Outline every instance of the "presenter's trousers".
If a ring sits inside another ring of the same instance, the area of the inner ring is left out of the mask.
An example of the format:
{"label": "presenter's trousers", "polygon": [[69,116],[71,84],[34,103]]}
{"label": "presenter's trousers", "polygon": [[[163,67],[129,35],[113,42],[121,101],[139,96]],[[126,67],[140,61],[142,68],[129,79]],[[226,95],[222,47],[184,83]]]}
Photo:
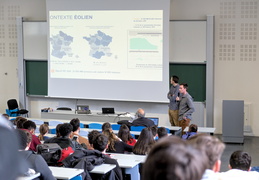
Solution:
{"label": "presenter's trousers", "polygon": [[169,120],[171,124],[171,126],[179,126],[179,120],[178,122],[179,114],[179,110],[170,110],[169,108],[168,112],[169,116]]}

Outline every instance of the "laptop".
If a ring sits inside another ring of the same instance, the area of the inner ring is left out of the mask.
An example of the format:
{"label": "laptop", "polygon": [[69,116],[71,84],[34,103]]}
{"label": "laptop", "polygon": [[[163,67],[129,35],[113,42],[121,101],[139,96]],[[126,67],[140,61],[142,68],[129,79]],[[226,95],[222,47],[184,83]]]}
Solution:
{"label": "laptop", "polygon": [[77,105],[77,114],[90,114],[91,112],[88,105]]}
{"label": "laptop", "polygon": [[159,120],[159,118],[155,117],[145,117],[153,121],[154,123],[154,124],[158,126]]}
{"label": "laptop", "polygon": [[102,114],[115,114],[115,112],[114,108],[102,108]]}

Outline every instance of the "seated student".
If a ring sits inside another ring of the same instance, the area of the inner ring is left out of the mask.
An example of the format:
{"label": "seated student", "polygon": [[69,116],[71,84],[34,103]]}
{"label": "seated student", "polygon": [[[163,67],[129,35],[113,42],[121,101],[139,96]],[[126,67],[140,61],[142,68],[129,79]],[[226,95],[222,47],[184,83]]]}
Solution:
{"label": "seated student", "polygon": [[168,136],[168,132],[165,127],[159,127],[157,131],[158,137],[158,139],[161,139],[163,137],[167,137]]}
{"label": "seated student", "polygon": [[[23,129],[24,129],[31,133],[32,138],[32,142],[30,143],[30,147],[29,149],[36,152],[36,148],[38,144],[42,144],[41,143],[39,139],[35,134],[36,125],[35,122],[28,120],[27,121],[23,123]],[[18,123],[20,121],[19,119]]]}
{"label": "seated student", "polygon": [[8,127],[8,122],[7,120],[0,116],[0,121],[2,122],[0,125],[0,140],[1,144],[0,149],[0,161],[1,159],[0,168],[0,179],[3,180],[16,180],[18,176],[23,174],[27,170],[28,166],[24,159],[25,158],[20,157],[19,153],[18,152],[18,138],[14,130]]}
{"label": "seated student", "polygon": [[[104,154],[106,153],[106,149],[108,148],[108,139],[105,135],[101,134],[94,134],[97,136],[93,137],[93,148],[97,150],[98,150]],[[111,158],[107,155],[105,156],[104,157],[104,163],[107,164],[114,164],[116,165],[115,169],[112,170],[115,172],[115,179],[117,180],[121,180],[122,178],[122,173],[121,169],[118,164],[117,160]]]}
{"label": "seated student", "polygon": [[124,142],[131,146],[134,146],[136,143],[136,139],[134,139],[130,133],[130,131],[127,125],[126,124],[122,124],[120,127],[118,134],[118,137]]}
{"label": "seated student", "polygon": [[49,139],[49,137],[45,135],[47,135],[49,131],[49,128],[47,124],[41,124],[39,128],[40,135],[38,137],[40,141],[46,141],[44,140]]}
{"label": "seated student", "polygon": [[182,135],[182,139],[186,139],[184,140],[188,139],[193,136],[197,134],[197,132],[198,128],[196,124],[191,124],[189,127],[188,133],[187,131],[186,133]]}
{"label": "seated student", "polygon": [[107,152],[118,153],[132,152],[132,146],[129,145],[122,141],[112,132],[108,129],[106,129],[103,133],[108,139],[108,145]]}
{"label": "seated student", "polygon": [[131,124],[131,126],[141,126],[150,127],[155,125],[153,121],[147,118],[145,118],[145,113],[143,109],[139,108],[136,113],[136,118],[138,118],[134,120]]}
{"label": "seated student", "polygon": [[59,129],[60,137],[54,137],[47,140],[43,143],[56,143],[63,149],[62,152],[62,156],[60,160],[58,161],[61,161],[74,152],[76,148],[71,139],[70,139],[72,132],[72,125],[68,123],[63,123],[65,124],[61,124],[58,129]]}
{"label": "seated student", "polygon": [[106,122],[102,124],[102,132],[107,129],[113,130],[112,129],[111,124],[108,122]]}
{"label": "seated student", "polygon": [[154,140],[157,140],[158,136],[157,135],[157,129],[158,129],[156,125],[150,127]]}
{"label": "seated student", "polygon": [[177,136],[168,136],[170,137],[163,138],[156,143],[150,151],[144,164],[142,174],[143,172],[142,180],[185,180],[200,180],[206,168],[208,159],[202,153],[191,146]]}
{"label": "seated student", "polygon": [[26,118],[22,117],[18,116],[20,117],[16,117],[15,121],[14,119],[14,124],[16,127],[16,129],[23,129],[23,124],[28,120]]}
{"label": "seated student", "polygon": [[47,180],[55,180],[50,169],[49,168],[46,162],[41,155],[34,154],[32,151],[28,151],[28,149],[30,146],[30,145],[32,138],[31,134],[27,131],[25,130],[18,129],[16,130],[19,140],[20,144],[19,149],[20,149],[19,154],[27,160],[29,165],[29,168],[32,169],[37,173],[39,172],[40,174],[41,175],[37,178],[34,179]]}
{"label": "seated student", "polygon": [[152,147],[155,143],[154,136],[153,136],[151,128],[143,128],[141,132],[139,137],[138,138],[137,142],[133,148],[133,153],[139,155],[147,155]]}
{"label": "seated student", "polygon": [[102,134],[97,130],[92,130],[92,131],[88,133],[88,140],[91,147],[90,149],[94,150],[92,149],[94,149],[93,146],[93,141],[96,136],[100,134]]}
{"label": "seated student", "polygon": [[218,177],[217,171],[218,172],[220,171],[221,163],[221,157],[223,152],[225,148],[225,144],[222,142],[216,137],[206,134],[197,134],[197,135],[190,137],[186,142],[192,146],[200,151],[204,152],[208,159],[208,166],[202,178],[202,180],[211,179],[217,179]]}
{"label": "seated student", "polygon": [[86,138],[79,135],[80,129],[80,120],[77,118],[75,118],[70,121],[71,126],[72,124],[73,130],[72,136],[74,137],[74,136],[78,137],[77,140],[78,143],[80,144],[84,144],[84,146],[88,149],[90,149],[91,148],[89,142],[87,138],[86,140]]}
{"label": "seated student", "polygon": [[259,178],[259,173],[255,171],[250,171],[251,167],[251,156],[246,152],[240,151],[236,151],[232,153],[230,158],[229,161],[229,166],[230,170],[223,172],[220,173],[220,179],[223,180],[233,180],[240,179],[258,180]]}

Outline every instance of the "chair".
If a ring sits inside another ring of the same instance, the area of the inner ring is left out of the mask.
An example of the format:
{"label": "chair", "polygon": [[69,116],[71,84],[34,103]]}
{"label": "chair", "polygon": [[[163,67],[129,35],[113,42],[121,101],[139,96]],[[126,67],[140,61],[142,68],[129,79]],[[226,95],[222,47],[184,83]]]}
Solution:
{"label": "chair", "polygon": [[7,113],[10,117],[14,117],[22,115],[26,115],[28,114],[28,110],[24,109],[19,109],[19,107],[16,99],[9,99],[7,102],[8,109],[6,109],[6,115]]}
{"label": "chair", "polygon": [[63,122],[62,121],[58,121],[52,120],[54,121],[49,121],[49,126],[57,126],[59,124],[63,124]]}
{"label": "chair", "polygon": [[81,129],[79,134],[80,136],[84,136],[87,137],[89,132],[85,130],[83,130]]}
{"label": "chair", "polygon": [[92,123],[88,124],[89,129],[102,129],[102,124],[96,123]]}
{"label": "chair", "polygon": [[76,176],[69,180],[82,180],[82,176],[80,175],[78,175]]}
{"label": "chair", "polygon": [[44,121],[40,120],[30,120],[33,121],[36,125],[40,125],[44,124]]}
{"label": "chair", "polygon": [[136,131],[141,132],[142,130],[143,129],[147,127],[143,126],[131,126],[131,131]]}
{"label": "chair", "polygon": [[84,128],[84,124],[82,123],[80,123],[80,128]]}
{"label": "chair", "polygon": [[112,129],[113,130],[119,130],[121,125],[117,124],[113,124],[111,125]]}
{"label": "chair", "polygon": [[49,129],[49,133],[52,134],[56,134],[56,128],[52,128],[54,129]]}

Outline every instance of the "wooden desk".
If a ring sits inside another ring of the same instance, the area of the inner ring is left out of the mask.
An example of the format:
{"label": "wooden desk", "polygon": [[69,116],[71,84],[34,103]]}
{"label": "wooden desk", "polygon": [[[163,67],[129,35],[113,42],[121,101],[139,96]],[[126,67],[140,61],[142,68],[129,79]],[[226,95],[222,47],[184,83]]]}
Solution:
{"label": "wooden desk", "polygon": [[83,169],[67,168],[61,167],[57,167],[49,166],[50,170],[51,170],[54,177],[58,179],[66,179],[68,180],[82,173],[83,172],[85,171]]}
{"label": "wooden desk", "polygon": [[[212,135],[214,134],[216,128],[210,127],[198,127],[198,133],[208,133]],[[186,127],[184,130],[184,132],[187,132],[189,129],[189,127]]]}

